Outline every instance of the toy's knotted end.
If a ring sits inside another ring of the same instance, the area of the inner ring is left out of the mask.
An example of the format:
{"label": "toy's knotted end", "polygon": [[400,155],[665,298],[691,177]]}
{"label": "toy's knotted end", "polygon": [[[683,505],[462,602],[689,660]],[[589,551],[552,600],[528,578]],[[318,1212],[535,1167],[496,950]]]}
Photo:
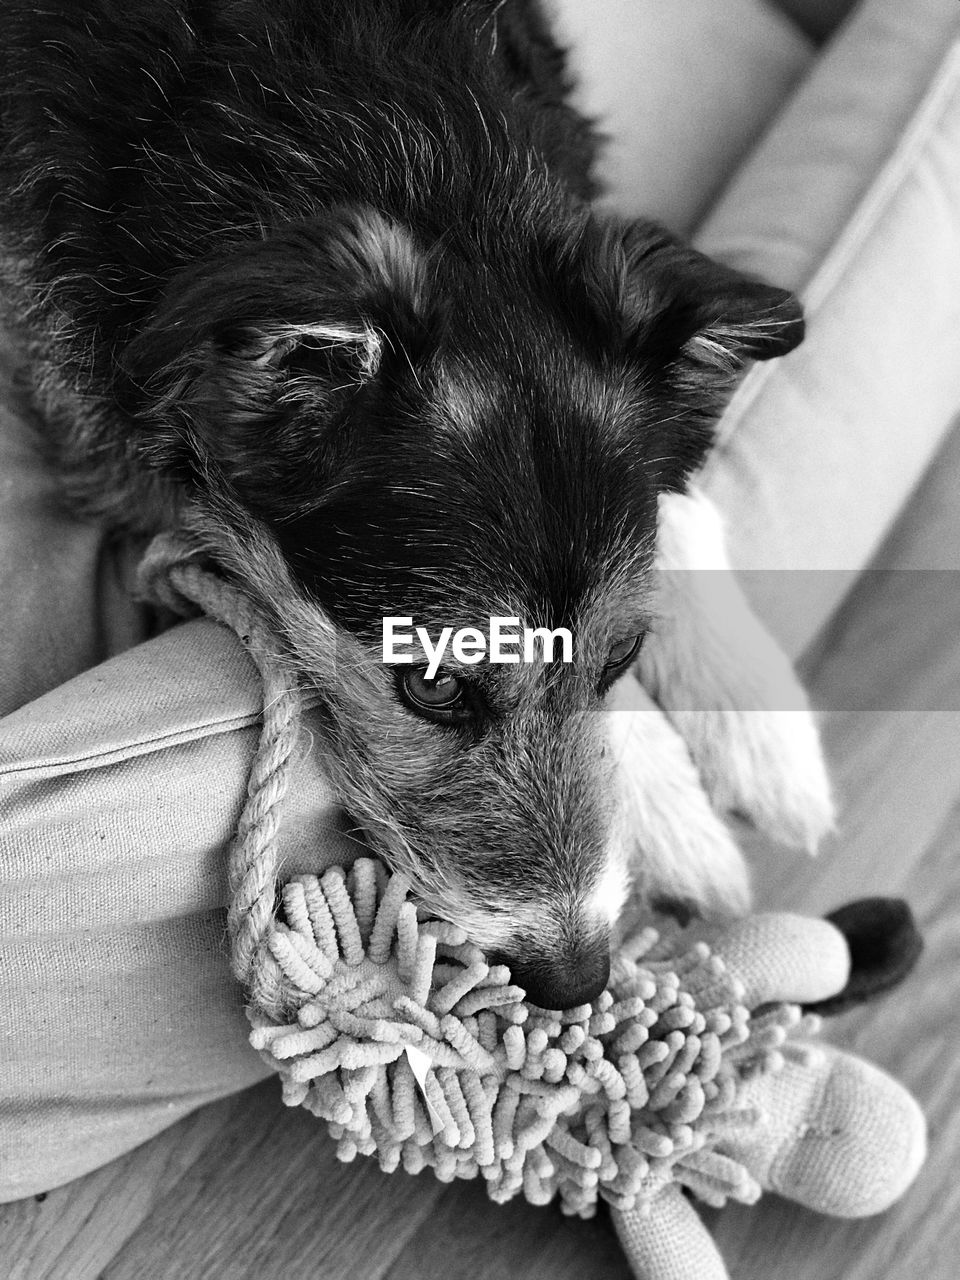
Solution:
{"label": "toy's knotted end", "polygon": [[846,983],[836,994],[805,1006],[809,1010],[826,1015],[839,1014],[889,991],[905,979],[914,968],[923,950],[923,940],[909,906],[902,898],[873,897],[850,902],[825,917],[846,939],[850,955],[850,970]]}

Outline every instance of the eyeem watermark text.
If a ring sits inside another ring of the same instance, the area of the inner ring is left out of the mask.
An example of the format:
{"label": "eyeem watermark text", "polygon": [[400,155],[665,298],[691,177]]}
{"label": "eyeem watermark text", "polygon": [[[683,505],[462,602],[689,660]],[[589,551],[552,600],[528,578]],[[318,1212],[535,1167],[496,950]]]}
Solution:
{"label": "eyeem watermark text", "polygon": [[413,627],[413,617],[383,617],[382,650],[384,663],[411,664],[423,660],[414,652],[406,652],[418,639],[426,665],[426,679],[434,679],[448,650],[458,662],[471,665],[481,662],[486,657],[490,663],[512,664],[554,661],[555,646],[560,645],[560,662],[572,663],[572,634],[567,628],[520,628],[519,617],[491,617],[488,633],[469,627],[455,631],[451,626],[443,628],[435,645],[425,627]]}

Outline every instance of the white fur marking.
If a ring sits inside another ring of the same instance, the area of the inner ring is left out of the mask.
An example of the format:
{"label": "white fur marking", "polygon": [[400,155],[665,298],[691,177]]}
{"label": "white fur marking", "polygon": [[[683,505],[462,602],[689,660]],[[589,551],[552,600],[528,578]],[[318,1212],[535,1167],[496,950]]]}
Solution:
{"label": "white fur marking", "polygon": [[628,675],[611,690],[607,730],[619,773],[622,835],[637,888],[648,897],[657,894],[697,903],[706,915],[740,914],[749,908],[750,894],[746,865],[730,834],[710,804],[682,738],[634,678]]}
{"label": "white fur marking", "polygon": [[786,657],[752,611],[727,560],[720,514],[701,491],[661,496],[657,587],[660,623],[641,653],[637,673],[684,739],[712,801],[720,812],[740,812],[774,840],[813,851],[834,825],[834,806],[817,728],[806,695]]}

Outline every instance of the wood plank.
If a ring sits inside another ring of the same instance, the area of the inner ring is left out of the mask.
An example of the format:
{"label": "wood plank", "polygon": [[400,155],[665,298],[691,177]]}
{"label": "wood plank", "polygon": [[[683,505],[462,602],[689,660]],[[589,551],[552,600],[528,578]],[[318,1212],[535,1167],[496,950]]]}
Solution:
{"label": "wood plank", "polygon": [[593,1220],[566,1219],[555,1205],[534,1208],[520,1198],[500,1206],[489,1201],[484,1187],[479,1182],[460,1182],[446,1188],[434,1214],[421,1225],[389,1271],[385,1280],[502,1280],[506,1276],[532,1280],[582,1280],[586,1276],[602,1276],[606,1280],[628,1280],[631,1274],[604,1209]]}
{"label": "wood plank", "polygon": [[7,1258],[9,1280],[95,1280],[117,1251],[198,1158],[218,1137],[236,1108],[239,1099],[231,1098],[199,1110],[141,1147],[109,1165],[46,1195],[0,1206],[0,1257]]}
{"label": "wood plank", "polygon": [[269,1080],[244,1094],[215,1146],[208,1149],[161,1201],[103,1271],[103,1280],[212,1280],[261,1280],[272,1276],[308,1277],[312,1280],[374,1280],[383,1274],[423,1220],[432,1213],[442,1188],[434,1179],[383,1175],[375,1163],[364,1159],[347,1165],[338,1162],[323,1124],[302,1110],[283,1107],[276,1081]]}

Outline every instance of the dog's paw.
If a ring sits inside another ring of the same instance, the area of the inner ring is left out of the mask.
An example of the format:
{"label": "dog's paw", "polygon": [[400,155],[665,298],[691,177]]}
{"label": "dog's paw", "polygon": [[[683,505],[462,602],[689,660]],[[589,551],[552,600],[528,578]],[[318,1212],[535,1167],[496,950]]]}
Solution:
{"label": "dog's paw", "polygon": [[634,678],[629,675],[616,685],[608,700],[608,737],[618,772],[621,823],[618,835],[626,848],[629,872],[636,893],[648,901],[667,899],[685,903],[707,918],[744,914],[750,907],[750,886],[746,863],[724,823],[711,805],[683,739]]}
{"label": "dog's paw", "polygon": [[822,839],[834,829],[835,815],[830,783],[822,753],[818,730],[810,712],[801,710],[722,710],[707,712],[676,711],[672,718],[692,755],[712,804],[718,811],[744,818],[773,840],[815,854]]}
{"label": "dog's paw", "polygon": [[834,825],[834,805],[815,718],[789,661],[752,611],[726,558],[720,513],[696,490],[661,498],[657,613],[659,619],[638,660],[637,675],[682,736],[716,810],[744,817],[772,839],[813,852]]}

